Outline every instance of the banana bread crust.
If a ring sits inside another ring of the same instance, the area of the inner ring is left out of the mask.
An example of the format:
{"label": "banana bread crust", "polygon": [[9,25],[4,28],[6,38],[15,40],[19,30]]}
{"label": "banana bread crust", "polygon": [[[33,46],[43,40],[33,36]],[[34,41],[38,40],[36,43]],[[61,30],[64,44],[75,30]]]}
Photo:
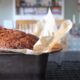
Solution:
{"label": "banana bread crust", "polygon": [[34,44],[37,42],[38,38],[39,37],[35,37],[37,36],[31,34],[27,34],[24,32],[18,30],[8,29],[4,28],[0,28],[0,48],[5,48],[18,49],[33,49]]}

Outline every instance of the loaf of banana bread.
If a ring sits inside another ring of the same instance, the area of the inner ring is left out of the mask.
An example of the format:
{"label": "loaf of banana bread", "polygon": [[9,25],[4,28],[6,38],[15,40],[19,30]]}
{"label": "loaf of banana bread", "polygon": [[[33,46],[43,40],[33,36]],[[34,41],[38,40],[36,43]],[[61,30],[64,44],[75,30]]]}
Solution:
{"label": "loaf of banana bread", "polygon": [[34,44],[37,42],[38,38],[39,37],[35,37],[37,36],[31,34],[27,34],[24,32],[17,30],[10,29],[2,28],[1,26],[0,31],[0,48],[5,48],[18,49],[33,49]]}

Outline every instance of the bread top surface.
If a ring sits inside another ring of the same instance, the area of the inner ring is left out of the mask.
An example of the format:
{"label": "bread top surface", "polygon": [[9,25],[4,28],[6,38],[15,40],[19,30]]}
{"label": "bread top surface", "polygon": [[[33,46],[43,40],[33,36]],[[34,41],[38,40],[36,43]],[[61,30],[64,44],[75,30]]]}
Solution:
{"label": "bread top surface", "polygon": [[18,30],[8,29],[4,28],[0,28],[0,48],[5,48],[18,49],[25,49],[23,48],[29,49],[33,49],[34,44],[37,42],[38,38],[39,37],[35,37],[37,36],[31,34],[27,34],[24,32]]}

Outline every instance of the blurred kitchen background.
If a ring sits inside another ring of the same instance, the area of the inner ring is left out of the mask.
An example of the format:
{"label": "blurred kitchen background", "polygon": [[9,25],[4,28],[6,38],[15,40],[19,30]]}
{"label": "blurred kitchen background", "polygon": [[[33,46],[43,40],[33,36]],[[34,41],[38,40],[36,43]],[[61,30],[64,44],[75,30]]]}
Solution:
{"label": "blurred kitchen background", "polygon": [[[54,60],[58,62],[63,59],[67,60],[71,59],[69,60],[80,60],[79,56],[80,54],[79,55],[80,47],[80,0],[0,0],[0,26],[5,26],[3,27],[11,28],[15,29],[17,27],[16,22],[18,20],[28,20],[26,21],[30,20],[28,21],[32,20],[30,21],[38,20],[42,19],[44,15],[45,16],[47,13],[49,8],[51,8],[52,12],[52,13],[55,17],[55,19],[59,20],[63,20],[70,19],[73,23],[73,28],[67,36],[66,39],[66,44],[65,42],[66,47],[65,52],[68,52],[65,54],[64,52],[60,52],[64,54],[58,54],[57,52],[57,56],[56,55],[55,53],[54,56],[50,56],[50,60],[49,58],[50,61],[54,61]],[[74,56],[73,54],[74,52]],[[56,56],[56,59],[55,57],[55,56]]]}
{"label": "blurred kitchen background", "polygon": [[[80,9],[80,4],[78,0],[45,0],[47,1],[41,0],[33,0],[35,1],[29,0],[30,1],[26,0],[10,0],[4,1],[6,0],[0,0],[0,21],[1,19],[0,24],[3,24],[4,20],[12,20],[12,21],[17,19],[21,19],[19,18],[24,19],[22,18],[27,19],[40,19],[42,15],[47,13],[47,9],[46,8],[50,6],[52,6],[54,16],[55,14],[57,18],[62,19],[69,19],[73,20],[73,16],[75,16],[76,19],[74,20],[77,22],[79,22],[80,15],[80,11],[79,7]],[[42,7],[41,5],[37,5],[40,3],[41,3],[41,2],[45,4],[42,4]],[[42,12],[39,11],[42,10]],[[36,8],[37,6],[37,10]]]}

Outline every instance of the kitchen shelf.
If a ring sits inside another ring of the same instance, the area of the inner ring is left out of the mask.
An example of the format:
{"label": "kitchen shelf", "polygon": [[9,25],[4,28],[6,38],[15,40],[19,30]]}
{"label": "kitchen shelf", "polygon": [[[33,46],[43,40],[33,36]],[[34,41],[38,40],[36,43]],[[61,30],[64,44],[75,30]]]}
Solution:
{"label": "kitchen shelf", "polygon": [[[37,5],[35,4],[34,5],[32,4],[36,2],[35,1],[37,0],[34,0],[34,2],[32,0],[32,3],[31,2],[32,5],[28,4],[24,3],[26,1],[30,2],[31,0],[28,1],[29,0],[22,0],[23,2],[24,4],[20,4],[22,3],[20,2],[21,0],[16,0],[15,1],[14,6],[15,10],[14,8],[15,11],[14,16],[15,19],[18,19],[19,16],[19,18],[24,17],[24,20],[26,16],[26,19],[29,19],[27,17],[31,16],[29,17],[35,17],[36,20],[38,16],[38,19],[42,18],[41,17],[42,15],[42,17],[47,14],[49,8],[51,8],[53,16],[54,14],[55,16],[55,17],[60,19],[64,19],[64,0],[58,0],[59,2],[53,2],[50,4],[48,4],[47,1],[51,1],[53,0],[48,0],[45,2],[43,1],[45,0],[42,0],[41,4],[43,5],[38,4]],[[43,3],[47,3],[45,4],[44,6]],[[57,4],[59,3],[59,5]],[[39,16],[40,16],[40,17],[39,18]]]}

